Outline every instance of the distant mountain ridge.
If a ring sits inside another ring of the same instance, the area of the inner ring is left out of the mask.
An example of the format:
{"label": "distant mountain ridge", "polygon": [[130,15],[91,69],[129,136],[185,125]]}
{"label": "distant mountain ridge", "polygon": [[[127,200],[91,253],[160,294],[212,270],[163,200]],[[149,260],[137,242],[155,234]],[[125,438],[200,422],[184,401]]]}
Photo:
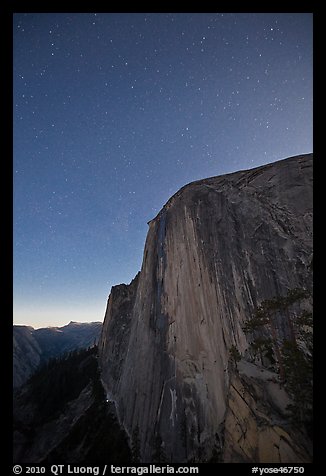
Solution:
{"label": "distant mountain ridge", "polygon": [[61,327],[51,327],[35,329],[30,326],[13,325],[13,387],[20,387],[35,371],[40,365],[53,358],[76,349],[86,348],[97,343],[99,338],[102,327],[102,322],[80,323],[72,321],[68,324]]}

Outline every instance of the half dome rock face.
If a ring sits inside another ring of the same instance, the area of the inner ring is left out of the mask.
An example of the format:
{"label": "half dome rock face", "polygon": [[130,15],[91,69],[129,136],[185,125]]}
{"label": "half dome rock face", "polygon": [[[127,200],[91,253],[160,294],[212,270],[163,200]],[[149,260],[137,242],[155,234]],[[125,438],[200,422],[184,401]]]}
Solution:
{"label": "half dome rock face", "polygon": [[[275,411],[275,402],[281,398],[276,388],[271,390],[270,402],[257,409],[255,395],[264,400],[266,387],[273,379],[262,378],[247,366],[259,367],[246,359],[249,342],[242,325],[252,317],[257,306],[265,300],[284,295],[292,288],[306,288],[312,257],[312,154],[291,158],[253,169],[198,181],[185,186],[171,198],[156,217],[150,221],[141,271],[131,283],[114,287],[110,294],[99,347],[103,382],[109,399],[115,402],[118,418],[131,438],[139,437],[142,463],[165,459],[170,462],[207,461],[217,452],[221,461],[309,462],[310,451],[303,437],[296,437],[295,431],[290,431],[282,404]],[[242,357],[238,371],[230,364],[230,348],[236,348]],[[281,451],[273,451],[281,439],[286,442]],[[284,324],[279,331],[286,334],[288,327]],[[275,445],[269,449],[272,434]],[[243,435],[239,434],[239,425],[243,427]]]}

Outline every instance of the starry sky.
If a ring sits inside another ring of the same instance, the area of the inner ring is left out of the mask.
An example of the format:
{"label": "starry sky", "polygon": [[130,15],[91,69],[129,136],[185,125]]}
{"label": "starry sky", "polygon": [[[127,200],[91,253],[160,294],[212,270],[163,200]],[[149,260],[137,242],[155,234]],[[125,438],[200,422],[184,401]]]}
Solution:
{"label": "starry sky", "polygon": [[64,325],[70,321],[102,321],[111,286],[122,282],[129,283],[140,268],[149,220],[155,216],[172,194],[185,184],[195,180],[254,167],[299,154],[312,152],[312,14],[301,13],[17,13],[13,17],[13,127],[14,323],[38,327]]}

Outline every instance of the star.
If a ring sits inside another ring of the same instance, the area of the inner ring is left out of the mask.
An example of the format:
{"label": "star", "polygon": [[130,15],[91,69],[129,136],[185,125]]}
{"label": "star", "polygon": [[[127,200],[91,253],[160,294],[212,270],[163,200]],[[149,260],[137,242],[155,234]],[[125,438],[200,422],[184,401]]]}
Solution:
{"label": "star", "polygon": [[[15,300],[17,307],[14,319],[24,319],[25,300],[42,303],[42,308],[60,311],[55,303],[64,302],[73,295],[78,303],[76,311],[82,313],[87,304],[84,290],[88,289],[92,300],[101,308],[108,292],[108,283],[129,282],[140,268],[149,219],[156,215],[172,194],[189,182],[258,165],[312,150],[312,15],[304,13],[216,14],[180,13],[176,14],[156,13],[62,13],[14,13],[14,184]],[[76,266],[61,266],[65,259]],[[24,322],[31,323],[33,318],[29,316]],[[42,285],[41,295],[37,283]]]}

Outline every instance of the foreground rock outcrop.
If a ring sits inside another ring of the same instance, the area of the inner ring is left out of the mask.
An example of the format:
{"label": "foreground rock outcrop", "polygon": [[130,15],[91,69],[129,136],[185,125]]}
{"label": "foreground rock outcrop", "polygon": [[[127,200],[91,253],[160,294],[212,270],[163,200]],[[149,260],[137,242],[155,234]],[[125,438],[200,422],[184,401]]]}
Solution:
{"label": "foreground rock outcrop", "polygon": [[[286,410],[289,398],[280,387],[277,375],[262,376],[266,370],[250,357],[248,337],[242,327],[252,316],[257,306],[265,300],[284,295],[291,289],[306,288],[311,279],[312,245],[312,154],[291,158],[253,169],[198,181],[185,186],[171,198],[156,217],[150,221],[141,270],[131,284],[113,287],[109,299],[99,346],[102,381],[109,399],[114,402],[119,420],[132,440],[139,436],[142,462],[149,462],[161,457],[170,462],[207,461],[213,458],[227,462],[300,462],[311,461],[310,441],[303,429],[292,424]],[[230,364],[230,349],[236,349],[242,357],[237,368]],[[286,337],[288,329],[280,317],[279,336]]]}
{"label": "foreground rock outcrop", "polygon": [[105,464],[109,461],[113,463],[131,463],[131,455],[125,434],[121,429],[114,415],[114,410],[106,398],[99,376],[97,357],[97,346],[87,349],[80,350],[51,361],[36,371],[29,381],[14,392],[13,407],[13,462],[21,464],[26,463],[34,464],[39,463],[58,464],[75,463],[80,465],[91,464]]}

